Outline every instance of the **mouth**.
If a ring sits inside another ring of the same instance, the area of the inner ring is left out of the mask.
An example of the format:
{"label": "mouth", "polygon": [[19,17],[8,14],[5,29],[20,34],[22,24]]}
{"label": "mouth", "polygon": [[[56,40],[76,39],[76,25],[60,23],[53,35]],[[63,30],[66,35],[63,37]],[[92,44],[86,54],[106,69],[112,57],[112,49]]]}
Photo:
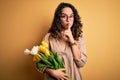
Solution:
{"label": "mouth", "polygon": [[66,26],[67,30],[70,26],[70,23],[67,23]]}
{"label": "mouth", "polygon": [[66,26],[69,26],[71,24],[67,23]]}
{"label": "mouth", "polygon": [[70,28],[70,23],[66,23],[63,28],[64,30],[65,28],[65,30]]}

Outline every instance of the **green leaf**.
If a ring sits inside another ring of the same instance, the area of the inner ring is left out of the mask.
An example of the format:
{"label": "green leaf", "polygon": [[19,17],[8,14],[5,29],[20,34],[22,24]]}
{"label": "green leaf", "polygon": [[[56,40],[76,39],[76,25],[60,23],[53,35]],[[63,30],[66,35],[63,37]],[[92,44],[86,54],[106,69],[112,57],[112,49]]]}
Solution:
{"label": "green leaf", "polygon": [[46,67],[46,65],[42,63],[37,62],[39,63],[37,63],[38,68],[45,67]]}
{"label": "green leaf", "polygon": [[51,63],[47,60],[49,59],[45,58],[45,55],[41,53],[40,56],[41,54],[41,61],[47,65],[51,65]]}
{"label": "green leaf", "polygon": [[60,68],[64,68],[63,62],[62,61],[59,57],[57,53],[54,53],[54,57],[55,59],[58,63],[60,67]]}

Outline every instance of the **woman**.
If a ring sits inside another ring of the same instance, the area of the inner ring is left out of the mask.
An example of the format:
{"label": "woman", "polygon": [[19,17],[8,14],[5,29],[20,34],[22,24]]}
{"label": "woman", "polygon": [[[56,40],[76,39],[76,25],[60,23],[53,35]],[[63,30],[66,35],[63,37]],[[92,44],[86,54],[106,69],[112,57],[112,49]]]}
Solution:
{"label": "woman", "polygon": [[[53,22],[51,27],[49,31],[44,38],[44,39],[49,45],[49,49],[53,52],[57,52],[59,56],[62,60],[64,64],[65,68],[66,69],[62,69],[54,70],[49,68],[43,67],[45,68],[39,68],[38,70],[43,73],[44,71],[45,75],[45,80],[67,80],[70,75],[71,79],[72,80],[82,80],[81,71],[80,73],[80,68],[84,66],[85,65],[87,60],[85,44],[83,33],[81,29],[82,29],[82,25],[80,19],[80,18],[77,11],[74,7],[74,6],[68,3],[60,3],[57,8],[55,12]],[[64,71],[62,70],[66,70],[66,74],[62,72]]]}

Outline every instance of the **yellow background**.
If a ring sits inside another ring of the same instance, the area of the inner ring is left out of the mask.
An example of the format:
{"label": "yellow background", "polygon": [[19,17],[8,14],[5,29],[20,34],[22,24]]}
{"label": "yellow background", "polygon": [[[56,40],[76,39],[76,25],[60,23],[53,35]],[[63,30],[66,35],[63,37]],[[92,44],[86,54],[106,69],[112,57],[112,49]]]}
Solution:
{"label": "yellow background", "polygon": [[32,61],[32,57],[30,56],[25,56],[23,52],[25,48],[29,48],[30,49],[35,45],[39,45],[40,42],[43,37],[47,32],[50,27],[53,18],[54,12],[57,6],[60,2],[68,2],[73,4],[77,9],[81,18],[83,25],[83,30],[85,35],[86,41],[87,51],[88,57],[88,61],[85,67],[81,69],[82,71],[83,80],[120,80],[120,30],[120,1],[118,0],[0,0],[0,80],[42,80],[43,76],[43,75],[36,71],[34,64]]}

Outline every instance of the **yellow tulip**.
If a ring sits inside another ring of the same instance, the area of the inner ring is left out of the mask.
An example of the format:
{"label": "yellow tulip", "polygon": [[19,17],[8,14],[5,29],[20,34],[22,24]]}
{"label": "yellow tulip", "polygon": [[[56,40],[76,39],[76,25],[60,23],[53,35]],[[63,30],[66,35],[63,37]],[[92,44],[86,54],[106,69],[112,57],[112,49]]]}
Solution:
{"label": "yellow tulip", "polygon": [[42,45],[40,45],[39,48],[40,52],[44,53],[47,57],[50,55],[49,50],[45,47]]}
{"label": "yellow tulip", "polygon": [[40,56],[39,58],[40,55],[39,54],[35,54],[33,58],[33,61],[38,62],[40,61]]}
{"label": "yellow tulip", "polygon": [[48,45],[46,41],[42,41],[41,44],[46,48],[48,48]]}

